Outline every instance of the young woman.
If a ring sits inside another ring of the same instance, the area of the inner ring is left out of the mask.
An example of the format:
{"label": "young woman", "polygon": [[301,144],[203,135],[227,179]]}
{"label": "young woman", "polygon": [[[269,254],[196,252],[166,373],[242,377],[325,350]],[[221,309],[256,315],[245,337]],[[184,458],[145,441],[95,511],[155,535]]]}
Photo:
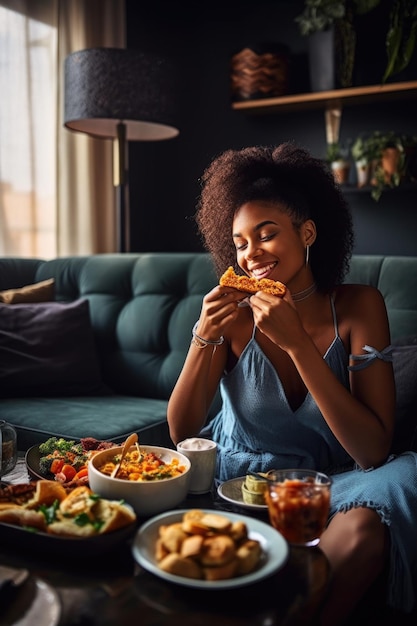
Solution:
{"label": "young woman", "polygon": [[[333,476],[331,516],[320,543],[333,568],[332,588],[320,618],[323,625],[341,624],[368,588],[389,562],[389,604],[404,611],[410,611],[414,602],[412,573],[417,567],[417,534],[413,520],[417,520],[417,455],[409,452],[392,459],[390,452],[394,423],[395,393],[388,319],[382,294],[370,286],[343,284],[353,249],[353,229],[349,209],[325,164],[291,142],[275,147],[256,147],[227,151],[213,161],[202,176],[202,191],[196,217],[206,248],[211,252],[219,276],[230,266],[243,275],[281,281],[288,288],[283,298],[260,291],[249,297],[236,289],[218,286],[205,296],[184,366],[168,404],[168,421],[173,442],[198,434],[214,439],[218,444],[217,480],[222,481],[254,471],[299,467],[321,470]],[[223,403],[220,412],[207,424],[208,412],[219,384]]]}

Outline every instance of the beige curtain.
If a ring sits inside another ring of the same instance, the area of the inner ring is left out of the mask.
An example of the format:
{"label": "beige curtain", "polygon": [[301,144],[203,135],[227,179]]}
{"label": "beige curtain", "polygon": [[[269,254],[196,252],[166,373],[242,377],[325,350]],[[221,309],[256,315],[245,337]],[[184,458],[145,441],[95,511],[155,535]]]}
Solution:
{"label": "beige curtain", "polygon": [[63,128],[63,84],[64,58],[73,51],[92,47],[125,47],[125,0],[0,0],[0,255],[54,257],[116,250],[115,195],[112,183],[112,141],[96,140]]}

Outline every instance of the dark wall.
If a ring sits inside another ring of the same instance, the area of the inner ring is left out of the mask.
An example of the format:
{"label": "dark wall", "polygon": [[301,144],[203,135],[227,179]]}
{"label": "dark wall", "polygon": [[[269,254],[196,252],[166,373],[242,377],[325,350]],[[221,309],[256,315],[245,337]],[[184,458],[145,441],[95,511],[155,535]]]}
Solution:
{"label": "dark wall", "polygon": [[[131,247],[133,251],[197,251],[202,249],[193,220],[199,189],[199,178],[213,157],[225,149],[255,144],[274,144],[291,139],[311,150],[316,156],[324,157],[326,141],[323,110],[254,115],[231,109],[230,76],[230,60],[234,53],[251,44],[277,42],[286,44],[291,50],[290,77],[293,91],[308,91],[306,39],[300,36],[294,17],[300,13],[303,5],[302,0],[217,0],[190,6],[181,0],[153,0],[146,6],[136,0],[126,0],[127,22],[127,46],[167,57],[173,65],[177,84],[178,125],[181,133],[177,138],[159,142],[131,142],[129,146],[131,225]],[[350,192],[348,196],[355,223],[357,253],[417,255],[417,192],[415,188],[385,192],[377,204],[366,192]],[[416,100],[385,103],[379,102],[344,108],[341,126],[341,140],[345,142],[362,132],[377,130],[390,130],[417,135]]]}

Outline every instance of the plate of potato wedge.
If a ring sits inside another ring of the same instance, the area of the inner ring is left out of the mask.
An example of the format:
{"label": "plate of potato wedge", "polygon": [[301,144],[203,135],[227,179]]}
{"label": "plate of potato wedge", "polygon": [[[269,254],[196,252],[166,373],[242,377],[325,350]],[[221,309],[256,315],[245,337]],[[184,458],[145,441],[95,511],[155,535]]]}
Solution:
{"label": "plate of potato wedge", "polygon": [[132,546],[133,557],[143,568],[155,575],[168,581],[185,586],[206,589],[228,589],[252,584],[266,578],[280,569],[287,561],[289,550],[287,542],[279,532],[265,522],[242,515],[214,510],[188,509],[167,512],[152,518],[143,524],[135,535]]}

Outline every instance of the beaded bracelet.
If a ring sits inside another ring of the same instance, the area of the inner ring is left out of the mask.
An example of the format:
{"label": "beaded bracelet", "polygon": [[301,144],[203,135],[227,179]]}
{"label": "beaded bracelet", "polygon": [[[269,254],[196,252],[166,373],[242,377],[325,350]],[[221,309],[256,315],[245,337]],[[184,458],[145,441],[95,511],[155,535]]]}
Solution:
{"label": "beaded bracelet", "polygon": [[205,348],[209,345],[215,345],[213,346],[221,345],[224,341],[224,337],[222,336],[217,340],[207,340],[199,336],[196,332],[197,327],[199,322],[199,319],[194,326],[192,332],[192,343],[197,347],[201,349]]}

